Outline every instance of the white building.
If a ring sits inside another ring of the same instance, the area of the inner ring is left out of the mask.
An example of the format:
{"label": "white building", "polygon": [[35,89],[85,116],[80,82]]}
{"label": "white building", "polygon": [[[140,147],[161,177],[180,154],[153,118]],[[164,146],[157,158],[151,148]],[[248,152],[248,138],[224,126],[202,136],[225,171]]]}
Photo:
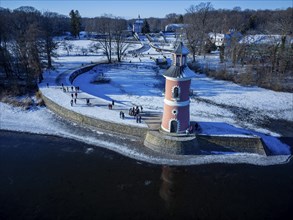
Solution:
{"label": "white building", "polygon": [[143,21],[144,20],[140,18],[140,15],[139,15],[137,20],[134,22],[133,27],[133,32],[140,33],[142,32]]}
{"label": "white building", "polygon": [[209,33],[209,38],[212,43],[213,43],[218,47],[223,45],[225,36],[224,34],[216,33]]}

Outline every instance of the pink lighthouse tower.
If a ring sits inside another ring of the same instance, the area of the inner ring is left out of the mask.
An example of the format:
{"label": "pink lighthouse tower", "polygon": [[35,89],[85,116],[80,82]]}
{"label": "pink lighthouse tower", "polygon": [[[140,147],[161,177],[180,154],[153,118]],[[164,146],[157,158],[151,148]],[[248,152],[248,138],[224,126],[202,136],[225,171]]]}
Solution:
{"label": "pink lighthouse tower", "polygon": [[191,78],[195,76],[194,72],[189,69],[187,65],[187,56],[189,52],[187,48],[180,42],[172,54],[173,58],[173,62],[170,68],[163,74],[166,79],[165,90],[164,109],[161,127],[163,131],[171,133],[185,133],[190,126],[190,113],[189,106],[190,102],[189,95],[190,88]]}

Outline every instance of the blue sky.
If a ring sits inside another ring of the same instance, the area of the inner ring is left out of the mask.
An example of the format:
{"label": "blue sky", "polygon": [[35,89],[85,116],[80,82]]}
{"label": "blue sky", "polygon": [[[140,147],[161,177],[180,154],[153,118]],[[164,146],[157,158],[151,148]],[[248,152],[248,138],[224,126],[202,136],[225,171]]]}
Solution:
{"label": "blue sky", "polygon": [[[23,6],[32,6],[41,11],[50,11],[62,14],[67,15],[71,9],[78,10],[83,17],[94,17],[106,14],[111,14],[129,19],[132,18],[136,18],[139,13],[142,18],[152,17],[165,17],[166,14],[173,13],[184,14],[190,5],[196,5],[201,2],[205,2],[207,1],[187,0],[126,0],[106,0],[108,1],[100,0],[58,0],[0,0],[0,7],[14,9]],[[237,6],[241,7],[242,10],[247,9],[277,9],[279,8],[284,9],[292,6],[292,0],[215,0],[211,2],[215,9],[224,8],[231,9]]]}

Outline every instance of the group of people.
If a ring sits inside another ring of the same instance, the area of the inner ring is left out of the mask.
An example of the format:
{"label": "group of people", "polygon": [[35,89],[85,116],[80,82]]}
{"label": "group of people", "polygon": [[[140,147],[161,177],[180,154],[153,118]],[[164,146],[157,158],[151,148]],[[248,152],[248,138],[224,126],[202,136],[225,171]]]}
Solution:
{"label": "group of people", "polygon": [[[129,109],[129,115],[134,117],[136,119],[136,123],[140,123],[142,122],[142,118],[140,113],[143,111],[143,107],[141,105],[140,107],[136,106]],[[120,118],[125,119],[125,113],[122,111],[120,111]],[[113,102],[112,104],[114,104]]]}
{"label": "group of people", "polygon": [[129,115],[132,116],[136,117],[138,115],[143,111],[143,107],[141,105],[140,108],[137,106],[135,107],[133,107],[129,109]]}
{"label": "group of people", "polygon": [[63,83],[61,84],[63,92],[69,92],[69,91],[71,87],[71,92],[75,92],[75,93],[79,92],[80,88],[79,86],[73,86],[69,87],[67,86],[65,87]]}
{"label": "group of people", "polygon": [[136,106],[137,107],[133,107],[129,109],[129,114],[130,116],[134,116],[135,119],[136,117],[136,123],[141,123],[142,118],[140,113],[142,113],[143,109],[143,108],[141,105],[140,107]]}

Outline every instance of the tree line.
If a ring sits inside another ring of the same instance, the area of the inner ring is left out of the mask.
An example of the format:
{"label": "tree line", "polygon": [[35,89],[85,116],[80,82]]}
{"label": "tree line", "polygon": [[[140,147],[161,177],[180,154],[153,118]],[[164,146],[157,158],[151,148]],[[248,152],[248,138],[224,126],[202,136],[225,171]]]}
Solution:
{"label": "tree line", "polygon": [[52,39],[56,36],[63,34],[65,30],[70,30],[69,21],[67,17],[53,12],[41,12],[32,7],[21,7],[11,11],[0,7],[0,75],[2,84],[15,82],[17,83],[21,82],[26,86],[31,87],[36,85],[38,81],[42,81],[42,73],[44,68],[52,68],[52,57],[56,56],[55,51],[57,47],[57,43]]}
{"label": "tree line", "polygon": [[[220,69],[215,73],[222,79],[237,81],[241,78],[245,84],[257,85],[271,89],[280,90],[292,91],[293,87],[287,85],[288,80],[292,80],[293,66],[292,60],[293,58],[293,45],[292,40],[293,28],[292,24],[293,18],[293,8],[289,8],[285,10],[263,11],[256,11],[248,10],[242,11],[238,8],[231,10],[215,10],[210,2],[190,6],[187,11],[183,19],[187,27],[183,31],[186,37],[188,46],[191,52],[194,63],[197,55],[204,55],[212,49],[209,47],[218,48],[210,40],[209,33],[216,33],[226,33],[223,43],[219,46],[220,56],[220,61],[223,65],[225,69]],[[234,74],[225,67],[230,66],[240,68],[245,73],[241,75]]]}
{"label": "tree line", "polygon": [[[106,15],[94,18],[82,18],[77,10],[71,10],[68,17],[52,12],[41,12],[32,7],[21,7],[12,11],[0,7],[0,79],[12,79],[25,81],[29,84],[35,84],[42,79],[42,69],[47,68],[52,68],[52,57],[56,56],[55,51],[59,45],[70,50],[70,44],[58,44],[52,39],[69,31],[77,39],[81,30],[99,34],[97,41],[91,45],[95,51],[102,50],[107,58],[108,62],[112,62],[114,56],[121,61],[128,46],[126,38],[130,33],[126,31],[135,19],[128,20],[110,15]],[[238,6],[232,10],[214,9],[211,3],[206,2],[188,7],[185,14],[170,13],[163,18],[148,18],[144,20],[143,32],[158,32],[163,31],[166,25],[172,23],[184,23],[186,27],[181,34],[184,35],[194,60],[197,55],[205,55],[212,45],[207,43],[208,33],[226,33],[230,30],[240,33],[244,36],[250,34],[278,34],[282,36],[280,43],[263,45],[239,44],[238,40],[232,38],[229,46],[219,47],[221,62],[231,61],[234,65],[241,64],[254,63],[272,73],[285,73],[292,68],[292,45],[288,44],[288,39],[292,34],[292,7],[285,10],[241,10]]]}

